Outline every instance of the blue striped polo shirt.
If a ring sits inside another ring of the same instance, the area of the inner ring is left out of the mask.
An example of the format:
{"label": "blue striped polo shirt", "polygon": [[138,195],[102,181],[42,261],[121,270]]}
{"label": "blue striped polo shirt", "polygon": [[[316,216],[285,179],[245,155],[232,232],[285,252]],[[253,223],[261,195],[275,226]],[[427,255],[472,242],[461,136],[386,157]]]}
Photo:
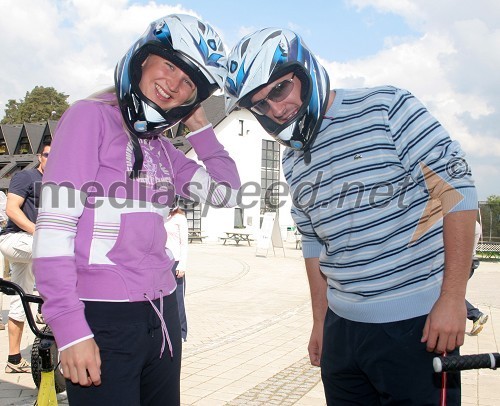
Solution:
{"label": "blue striped polo shirt", "polygon": [[[293,200],[292,215],[302,235],[304,257],[319,257],[321,270],[327,277],[329,307],[338,315],[353,321],[379,323],[396,321],[428,314],[439,296],[444,267],[443,214],[454,211],[477,209],[477,197],[470,171],[458,142],[452,141],[444,128],[410,92],[390,86],[383,86],[369,89],[337,90],[333,104],[327,113],[311,151],[311,162],[307,165],[301,151],[286,150],[283,157],[283,167]],[[449,207],[441,207],[442,200]]]}

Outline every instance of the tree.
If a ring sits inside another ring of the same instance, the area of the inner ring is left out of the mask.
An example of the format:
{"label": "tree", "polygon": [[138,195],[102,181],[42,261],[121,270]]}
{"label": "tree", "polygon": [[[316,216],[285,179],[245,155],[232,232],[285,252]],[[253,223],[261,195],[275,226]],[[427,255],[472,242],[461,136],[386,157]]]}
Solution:
{"label": "tree", "polygon": [[17,101],[12,99],[8,100],[5,111],[5,116],[0,123],[5,124],[20,124],[25,122],[29,123],[34,122],[41,122],[49,120],[58,120],[64,112],[69,106],[67,101],[68,95],[58,92],[52,87],[36,86],[31,92],[27,92],[24,100]]}
{"label": "tree", "polygon": [[487,197],[487,203],[493,205],[499,205],[500,207],[500,196],[494,195],[490,195],[492,196]]}
{"label": "tree", "polygon": [[482,225],[483,235],[483,239],[489,241],[498,241],[500,237],[500,196],[492,195],[487,198],[486,204],[482,204],[480,208],[481,210]]}

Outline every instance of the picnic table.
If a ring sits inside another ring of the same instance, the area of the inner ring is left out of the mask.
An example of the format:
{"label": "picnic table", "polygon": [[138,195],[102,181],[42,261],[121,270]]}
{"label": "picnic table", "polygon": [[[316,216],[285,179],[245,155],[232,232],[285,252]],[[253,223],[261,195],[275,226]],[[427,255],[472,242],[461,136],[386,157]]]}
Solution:
{"label": "picnic table", "polygon": [[203,235],[202,235],[200,231],[189,231],[188,234],[188,239],[189,243],[192,243],[192,241],[196,241],[203,242],[203,239],[207,237]]}
{"label": "picnic table", "polygon": [[249,246],[251,245],[251,241],[253,241],[253,240],[250,233],[241,232],[233,231],[228,231],[230,232],[225,232],[226,236],[224,237],[220,237],[221,240],[223,240],[223,245],[226,245],[226,242],[231,241],[236,243],[237,246],[241,242],[247,242]]}

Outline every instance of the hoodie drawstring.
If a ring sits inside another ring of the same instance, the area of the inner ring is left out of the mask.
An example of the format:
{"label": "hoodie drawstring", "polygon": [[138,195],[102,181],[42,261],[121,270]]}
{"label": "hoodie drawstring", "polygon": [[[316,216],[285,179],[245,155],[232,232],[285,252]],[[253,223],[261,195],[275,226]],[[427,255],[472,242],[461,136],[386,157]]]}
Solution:
{"label": "hoodie drawstring", "polygon": [[144,294],[144,297],[149,301],[160,321],[163,341],[160,353],[160,357],[161,359],[165,348],[165,341],[167,341],[171,357],[173,357],[173,351],[171,342],[167,328],[163,316],[163,293],[164,292],[160,291],[161,295],[160,296],[160,309],[158,309],[153,302],[148,296],[147,294]]}

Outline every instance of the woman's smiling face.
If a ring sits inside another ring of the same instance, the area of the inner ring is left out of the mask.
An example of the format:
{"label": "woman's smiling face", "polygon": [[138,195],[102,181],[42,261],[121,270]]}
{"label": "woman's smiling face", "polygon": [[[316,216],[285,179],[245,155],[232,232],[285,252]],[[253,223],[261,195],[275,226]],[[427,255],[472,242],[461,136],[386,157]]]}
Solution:
{"label": "woman's smiling face", "polygon": [[184,104],[194,96],[196,91],[196,86],[187,74],[171,62],[157,55],[150,54],[142,64],[142,75],[139,87],[142,93],[150,100],[157,104],[163,110],[169,110]]}

